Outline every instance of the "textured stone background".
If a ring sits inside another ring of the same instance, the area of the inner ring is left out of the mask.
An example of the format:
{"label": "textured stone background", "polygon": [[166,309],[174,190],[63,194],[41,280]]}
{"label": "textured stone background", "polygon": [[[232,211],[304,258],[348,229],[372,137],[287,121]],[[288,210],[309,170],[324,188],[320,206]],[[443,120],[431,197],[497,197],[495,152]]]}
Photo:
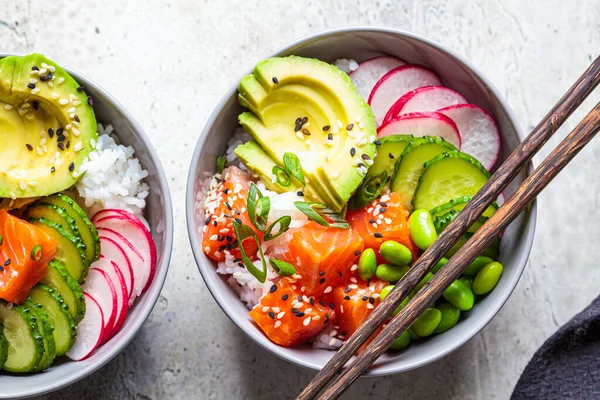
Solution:
{"label": "textured stone background", "polygon": [[[192,259],[185,228],[184,203],[185,180],[195,141],[214,105],[244,71],[276,49],[307,34],[331,28],[355,25],[387,26],[408,30],[438,41],[470,59],[501,89],[527,131],[538,121],[598,53],[600,46],[600,8],[598,0],[580,1],[459,0],[381,1],[338,0],[318,1],[237,0],[233,1],[164,0],[127,1],[117,0],[0,0],[0,51],[26,53],[36,50],[89,76],[118,98],[142,124],[155,144],[170,180],[176,219],[175,246],[168,280],[154,312],[132,344],[105,368],[69,388],[50,395],[48,399],[140,398],[281,399],[295,395],[314,375],[267,354],[250,341],[223,314],[206,289]],[[537,235],[530,262],[512,297],[494,320],[480,334],[456,352],[433,365],[401,375],[358,381],[345,398],[468,399],[507,399],[525,365],[541,342],[593,299],[599,293],[600,179],[600,142],[597,138],[540,197]],[[581,118],[600,98],[597,92],[576,115]],[[551,143],[556,144],[575,123],[568,123]]]}

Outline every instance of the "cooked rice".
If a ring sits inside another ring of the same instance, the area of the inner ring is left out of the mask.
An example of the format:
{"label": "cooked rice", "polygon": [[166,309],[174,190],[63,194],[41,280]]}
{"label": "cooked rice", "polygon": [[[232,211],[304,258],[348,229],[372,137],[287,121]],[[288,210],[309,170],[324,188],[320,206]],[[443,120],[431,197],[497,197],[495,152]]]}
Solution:
{"label": "cooked rice", "polygon": [[334,65],[340,69],[348,74],[353,71],[357,69],[359,65],[357,61],[353,59],[348,59],[342,58],[344,59],[339,59],[334,62]]}

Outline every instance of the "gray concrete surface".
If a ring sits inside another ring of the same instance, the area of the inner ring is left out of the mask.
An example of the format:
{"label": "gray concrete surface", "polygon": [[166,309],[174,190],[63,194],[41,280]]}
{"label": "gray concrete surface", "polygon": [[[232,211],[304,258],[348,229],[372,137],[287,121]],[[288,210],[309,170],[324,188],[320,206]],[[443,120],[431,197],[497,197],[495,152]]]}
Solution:
{"label": "gray concrete surface", "polygon": [[[322,0],[285,2],[276,0],[244,1],[153,0],[139,1],[107,0],[68,1],[0,0],[0,51],[24,53],[37,50],[92,77],[125,105],[145,128],[156,146],[170,180],[176,219],[175,245],[170,274],[158,305],[133,343],[104,369],[69,388],[45,397],[49,399],[188,399],[286,399],[297,393],[314,375],[267,354],[244,336],[223,314],[206,289],[192,259],[184,223],[185,178],[195,141],[216,102],[246,69],[285,43],[324,29],[355,25],[387,26],[409,30],[437,41],[468,57],[490,77],[512,105],[523,127],[530,130],[598,53],[600,46],[600,9],[598,1],[442,0],[398,1]],[[541,342],[599,294],[600,278],[598,238],[600,234],[600,142],[597,138],[540,197],[537,236],[529,265],[512,297],[490,325],[458,351],[433,365],[401,375],[360,381],[344,396],[348,399],[507,399],[525,365]],[[600,98],[597,92],[576,115],[581,118]],[[556,135],[554,146],[575,124],[574,120]]]}

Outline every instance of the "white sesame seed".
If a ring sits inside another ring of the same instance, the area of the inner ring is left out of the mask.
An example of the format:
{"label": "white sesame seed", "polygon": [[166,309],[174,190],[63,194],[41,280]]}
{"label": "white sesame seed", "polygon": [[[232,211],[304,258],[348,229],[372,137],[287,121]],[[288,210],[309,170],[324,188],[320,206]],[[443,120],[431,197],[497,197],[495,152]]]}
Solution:
{"label": "white sesame seed", "polygon": [[332,291],[332,287],[330,286],[328,286],[324,291],[325,295],[326,293],[330,293]]}
{"label": "white sesame seed", "polygon": [[229,229],[228,228],[224,228],[222,229],[218,232],[225,234],[229,232]]}
{"label": "white sesame seed", "polygon": [[276,319],[280,319],[283,318],[284,314],[285,316],[285,311],[282,311],[278,313],[276,317],[278,318]]}
{"label": "white sesame seed", "polygon": [[55,100],[59,98],[60,97],[57,93],[53,92],[51,95],[51,98]]}
{"label": "white sesame seed", "polygon": [[25,114],[25,118],[31,121],[32,120],[34,119],[34,115],[30,113],[26,113],[28,114]]}
{"label": "white sesame seed", "polygon": [[75,118],[75,114],[74,113],[70,113],[69,116],[72,120],[73,119]]}
{"label": "white sesame seed", "polygon": [[278,313],[280,312],[280,308],[278,307],[271,307],[272,311],[276,312],[274,313]]}
{"label": "white sesame seed", "polygon": [[300,290],[301,290],[302,293],[304,293],[306,289],[303,285]]}
{"label": "white sesame seed", "polygon": [[68,124],[65,126],[65,130],[71,130],[72,128],[72,124]]}
{"label": "white sesame seed", "polygon": [[66,111],[69,113],[73,113],[77,110],[73,107],[70,108]]}
{"label": "white sesame seed", "polygon": [[358,124],[358,125],[360,129],[363,129],[364,127],[364,125],[362,121]]}
{"label": "white sesame seed", "polygon": [[390,223],[391,225],[392,220],[389,218],[385,218],[384,220],[385,224],[389,225]]}
{"label": "white sesame seed", "polygon": [[307,317],[303,322],[304,327],[305,326],[308,326],[309,325],[311,321],[311,317]]}
{"label": "white sesame seed", "polygon": [[60,85],[63,83],[64,83],[64,77],[60,77],[59,79],[58,77],[57,84]]}
{"label": "white sesame seed", "polygon": [[30,78],[29,82],[33,84],[37,83],[39,81],[35,78]]}
{"label": "white sesame seed", "polygon": [[44,155],[43,154],[43,152],[42,148],[38,147],[36,149],[36,153],[40,156]]}
{"label": "white sesame seed", "polygon": [[281,325],[281,321],[279,320],[277,320],[274,325],[275,330],[276,329],[280,327]]}
{"label": "white sesame seed", "polygon": [[35,88],[31,90],[31,94],[35,94],[34,95],[40,92],[40,89],[39,88]]}
{"label": "white sesame seed", "polygon": [[47,84],[51,89],[52,87],[53,89],[54,85],[52,81],[48,81]]}
{"label": "white sesame seed", "polygon": [[305,295],[302,296],[303,301],[308,303],[309,301],[310,303],[310,299]]}
{"label": "white sesame seed", "polygon": [[38,184],[37,183],[36,181],[31,181],[27,184],[30,184],[28,185],[34,187]]}
{"label": "white sesame seed", "polygon": [[335,337],[332,337],[329,341],[329,346],[334,346],[336,344],[337,340]]}
{"label": "white sesame seed", "polygon": [[81,151],[83,146],[82,143],[83,142],[78,142],[74,145],[73,149],[76,153],[77,152]]}
{"label": "white sesame seed", "polygon": [[316,315],[312,317],[312,320],[317,321],[321,318],[319,315]]}
{"label": "white sesame seed", "polygon": [[294,307],[298,309],[300,309],[305,305],[301,302],[296,302],[295,306]]}
{"label": "white sesame seed", "polygon": [[13,109],[14,108],[13,105],[9,104],[5,104],[4,109],[5,107],[5,110],[9,111]]}
{"label": "white sesame seed", "polygon": [[42,75],[46,74],[47,70],[47,69],[43,67],[43,69],[42,67],[39,71],[39,74]]}
{"label": "white sesame seed", "polygon": [[370,303],[367,303],[367,308],[370,309],[374,309],[374,305]]}
{"label": "white sesame seed", "polygon": [[308,308],[304,311],[306,315],[307,314],[308,314],[312,312],[312,308]]}
{"label": "white sesame seed", "polygon": [[[42,69],[47,69],[49,68],[48,64],[47,64],[44,62],[42,62],[41,65]],[[44,72],[46,72],[45,70]]]}
{"label": "white sesame seed", "polygon": [[360,123],[362,119],[362,115],[361,117],[360,115],[356,117],[355,120],[356,123]]}
{"label": "white sesame seed", "polygon": [[376,299],[380,297],[380,294],[379,293],[375,293],[370,297],[374,297],[372,298]]}
{"label": "white sesame seed", "polygon": [[59,100],[59,104],[61,105],[65,105],[68,104],[68,100],[67,100],[63,98]]}
{"label": "white sesame seed", "polygon": [[21,179],[20,184],[19,186],[21,190],[25,190],[27,186],[26,187],[26,183],[22,180]]}
{"label": "white sesame seed", "polygon": [[263,307],[262,308],[262,312],[266,312],[265,313],[269,311],[270,309],[270,307],[269,306],[265,306]]}
{"label": "white sesame seed", "polygon": [[54,73],[56,69],[54,66],[50,65],[50,66],[45,67],[50,71]]}
{"label": "white sesame seed", "polygon": [[372,225],[376,230],[378,227],[377,223],[373,223]]}
{"label": "white sesame seed", "polygon": [[10,196],[12,200],[15,200],[16,198],[16,194],[12,192],[10,192]]}
{"label": "white sesame seed", "polygon": [[354,271],[358,269],[358,265],[356,264],[355,264],[351,266],[350,271]]}
{"label": "white sesame seed", "polygon": [[46,144],[47,139],[46,138],[42,138],[40,141],[40,146],[44,146],[42,145]]}
{"label": "white sesame seed", "polygon": [[213,234],[209,239],[209,240],[214,241],[218,239],[218,235],[217,234]]}
{"label": "white sesame seed", "polygon": [[304,135],[299,131],[295,133],[297,134],[295,135],[299,138],[297,139],[304,140]]}
{"label": "white sesame seed", "polygon": [[[355,277],[351,277],[350,280],[351,282],[356,283],[357,283],[357,279]],[[349,287],[353,288],[351,289],[355,289],[358,287],[355,285],[349,285]]]}
{"label": "white sesame seed", "polygon": [[207,245],[204,249],[205,253],[209,253],[210,251],[210,247],[208,246]]}

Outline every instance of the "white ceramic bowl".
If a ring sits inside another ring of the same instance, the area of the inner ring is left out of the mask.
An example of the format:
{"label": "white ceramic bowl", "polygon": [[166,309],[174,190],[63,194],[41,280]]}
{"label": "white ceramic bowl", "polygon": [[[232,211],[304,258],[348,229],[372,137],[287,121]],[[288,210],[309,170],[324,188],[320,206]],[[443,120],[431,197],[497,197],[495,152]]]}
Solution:
{"label": "white ceramic bowl", "polygon": [[[471,102],[487,110],[495,117],[501,132],[502,141],[500,163],[518,145],[524,136],[514,115],[509,106],[489,81],[469,63],[461,57],[431,41],[406,32],[388,29],[368,28],[347,28],[317,34],[293,43],[277,52],[273,56],[297,55],[316,58],[329,62],[342,58],[353,58],[360,62],[373,57],[386,54],[396,56],[408,62],[429,66],[439,74],[445,85],[458,91]],[[217,157],[225,152],[227,139],[237,126],[237,116],[243,109],[237,102],[237,84],[228,91],[209,119],[197,143],[189,174],[186,199],[188,232],[196,262],[205,282],[218,304],[233,322],[258,344],[272,353],[295,364],[314,369],[321,369],[334,353],[330,351],[313,349],[309,344],[295,348],[285,348],[272,343],[249,318],[248,311],[223,278],[216,273],[214,263],[203,254],[201,247],[201,232],[198,228],[202,223],[195,208],[195,198],[206,190],[205,178],[214,173]],[[522,273],[529,255],[534,235],[536,209],[535,204],[514,221],[506,231],[502,239],[500,260],[505,266],[504,274],[494,291],[477,304],[470,312],[464,313],[461,322],[451,330],[421,342],[411,345],[409,349],[398,354],[386,354],[374,363],[368,375],[386,375],[409,370],[428,364],[457,349],[475,335],[494,317],[513,291]],[[526,176],[522,172],[504,194],[510,195]]]}
{"label": "white ceramic bowl", "polygon": [[[47,393],[67,386],[95,372],[122,351],[135,336],[150,314],[159,296],[167,275],[173,242],[173,215],[170,194],[166,177],[161,164],[152,144],[134,118],[112,97],[103,89],[93,82],[80,74],[69,69],[64,68],[69,72],[94,100],[94,109],[98,122],[105,124],[112,124],[121,142],[125,145],[131,145],[135,150],[135,155],[149,174],[145,181],[150,187],[145,216],[150,226],[157,250],[156,274],[149,288],[136,302],[130,310],[124,325],[119,333],[95,352],[90,358],[80,362],[73,362],[61,356],[50,369],[42,373],[27,375],[19,375],[0,372],[0,399],[12,399],[28,397]],[[0,53],[0,58],[7,56]]]}

